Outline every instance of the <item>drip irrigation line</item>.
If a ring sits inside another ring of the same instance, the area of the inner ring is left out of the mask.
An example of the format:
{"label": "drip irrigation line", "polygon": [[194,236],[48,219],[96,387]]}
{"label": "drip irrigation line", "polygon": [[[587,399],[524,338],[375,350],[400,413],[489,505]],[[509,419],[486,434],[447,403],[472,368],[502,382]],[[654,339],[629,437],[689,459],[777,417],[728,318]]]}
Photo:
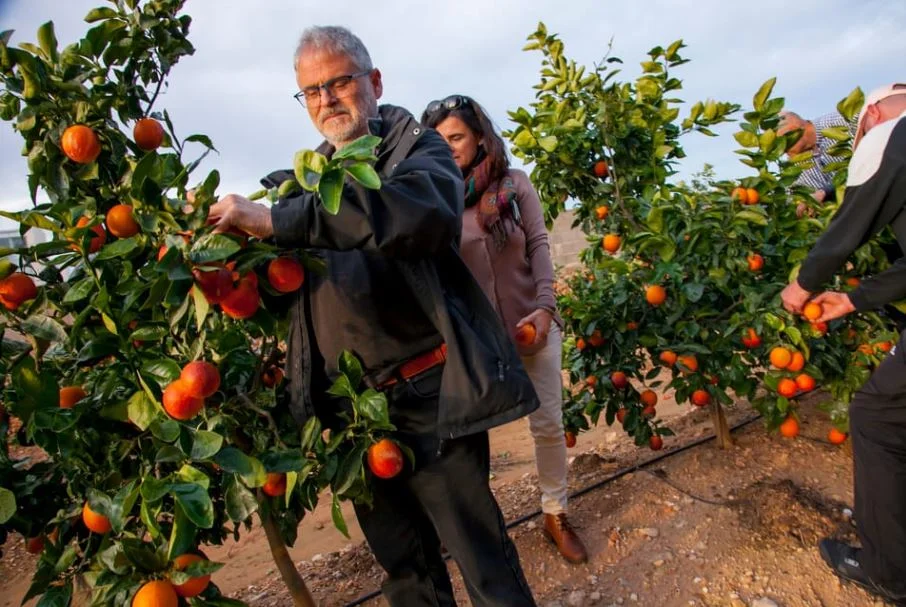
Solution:
{"label": "drip irrigation line", "polygon": [[[716,435],[710,435],[694,441],[676,449],[661,454],[643,462],[622,469],[570,494],[568,499],[574,499],[600,488],[629,474],[640,471],[648,472],[644,468],[699,446],[716,438]],[[726,506],[728,503],[713,502],[704,498],[692,495],[680,488],[664,477],[651,473],[654,477],[668,484],[677,490],[699,501],[718,506]],[[506,525],[507,530],[514,528],[542,514],[542,510],[539,509],[510,521]],[[361,596],[348,603],[343,607],[357,607],[381,595],[382,590],[378,589],[367,594]],[[757,414],[731,427],[730,432],[734,432],[760,419],[761,415]],[[448,553],[443,556],[445,561],[451,557]]]}

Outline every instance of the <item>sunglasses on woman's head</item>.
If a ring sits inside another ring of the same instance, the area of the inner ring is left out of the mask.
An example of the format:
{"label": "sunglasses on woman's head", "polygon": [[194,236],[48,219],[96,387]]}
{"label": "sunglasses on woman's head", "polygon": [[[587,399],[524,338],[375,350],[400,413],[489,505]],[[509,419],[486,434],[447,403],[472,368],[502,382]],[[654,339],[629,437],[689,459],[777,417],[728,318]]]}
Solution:
{"label": "sunglasses on woman's head", "polygon": [[434,114],[443,109],[450,111],[470,104],[470,98],[460,95],[452,95],[440,100],[436,100],[429,103],[425,111],[429,115]]}

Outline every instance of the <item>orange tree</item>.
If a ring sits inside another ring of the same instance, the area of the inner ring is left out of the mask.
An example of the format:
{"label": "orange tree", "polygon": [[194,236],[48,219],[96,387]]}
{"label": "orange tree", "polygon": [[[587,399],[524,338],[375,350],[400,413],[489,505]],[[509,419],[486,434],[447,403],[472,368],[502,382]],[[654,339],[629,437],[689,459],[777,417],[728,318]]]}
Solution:
{"label": "orange tree", "polygon": [[[284,311],[316,265],[301,252],[287,252],[239,234],[214,234],[206,219],[220,177],[213,170],[188,191],[191,174],[214,145],[202,134],[180,138],[167,112],[152,111],[172,65],[193,52],[181,0],[124,0],[88,13],[91,28],[81,40],[60,50],[51,21],[38,29],[38,43],[10,46],[12,32],[0,33],[0,114],[23,138],[33,208],[2,215],[19,223],[22,235],[39,228],[52,236],[49,241],[1,253],[19,259],[0,263],[0,326],[4,332],[0,362],[3,379],[0,433],[8,437],[12,415],[22,427],[0,445],[0,544],[15,530],[41,555],[27,598],[41,596],[40,605],[68,605],[86,584],[92,605],[232,605],[208,579],[221,565],[207,560],[200,547],[237,537],[259,516],[277,565],[297,605],[314,604],[285,549],[296,541],[298,523],[327,487],[331,490],[334,522],[345,534],[339,499],[370,500],[362,457],[390,426],[385,396],[373,390],[360,391],[362,368],[351,354],[341,357],[342,375],[330,391],[345,407],[345,427],[329,432],[314,418],[300,429],[285,406],[282,365],[288,321]],[[298,153],[294,163],[297,180],[255,196],[275,198],[298,186],[318,192],[327,210],[336,211],[347,175],[374,189],[381,184],[372,166],[377,138],[368,135],[328,160],[310,150]],[[186,160],[194,146],[200,157]]]}
{"label": "orange tree", "polygon": [[[764,415],[769,429],[796,417],[791,399],[821,382],[834,396],[830,408],[836,423],[845,428],[845,405],[894,334],[876,313],[854,316],[820,327],[784,312],[779,304],[779,294],[825,226],[835,207],[815,204],[806,188],[793,185],[808,157],[788,159],[783,152],[798,134],[776,135],[783,99],[772,97],[773,79],[759,88],[735,135],[742,161],[757,173],[738,182],[716,181],[709,169],[688,184],[674,178],[684,154],[680,139],[692,131],[715,137],[712,126],[733,120],[742,111],[739,105],[711,100],[692,104],[686,117],[680,119],[680,81],[674,72],[688,60],[681,56],[682,41],[652,49],[635,81],[618,81],[620,59],[608,56],[588,70],[565,57],[563,42],[541,23],[525,48],[543,53],[541,76],[534,103],[509,113],[515,127],[507,133],[516,156],[533,163],[532,180],[539,192],[549,222],[565,209],[567,199],[575,199],[575,223],[586,233],[589,245],[580,255],[584,268],[559,284],[559,303],[571,333],[564,343],[564,362],[575,388],[567,392],[564,414],[567,429],[583,429],[603,415],[608,425],[617,420],[637,444],[659,449],[672,432],[657,419],[656,396],[645,391],[669,384],[677,401],[710,408],[722,446],[731,441],[721,405],[733,403],[732,395],[749,399]],[[877,243],[859,250],[849,273],[840,280],[874,272],[885,265]],[[850,119],[862,100],[857,90],[837,107]],[[833,132],[841,150],[847,146],[847,132]]]}

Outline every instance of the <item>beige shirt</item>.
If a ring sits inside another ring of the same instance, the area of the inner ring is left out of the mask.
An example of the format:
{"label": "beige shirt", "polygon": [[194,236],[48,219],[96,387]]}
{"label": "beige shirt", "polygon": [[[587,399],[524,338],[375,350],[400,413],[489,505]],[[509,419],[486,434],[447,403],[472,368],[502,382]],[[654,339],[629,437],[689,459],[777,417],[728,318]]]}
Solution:
{"label": "beige shirt", "polygon": [[[515,338],[517,322],[539,308],[552,311],[556,323],[562,327],[562,321],[556,313],[556,300],[553,289],[554,275],[548,235],[539,198],[528,177],[522,170],[510,169],[509,174],[515,184],[517,195],[516,202],[522,221],[517,224],[512,217],[504,219],[507,236],[505,247],[498,251],[491,235],[482,228],[477,221],[478,204],[464,210],[461,246],[461,255],[500,317],[511,338]],[[533,346],[517,348],[522,355],[531,354],[541,349],[547,340],[543,340]]]}

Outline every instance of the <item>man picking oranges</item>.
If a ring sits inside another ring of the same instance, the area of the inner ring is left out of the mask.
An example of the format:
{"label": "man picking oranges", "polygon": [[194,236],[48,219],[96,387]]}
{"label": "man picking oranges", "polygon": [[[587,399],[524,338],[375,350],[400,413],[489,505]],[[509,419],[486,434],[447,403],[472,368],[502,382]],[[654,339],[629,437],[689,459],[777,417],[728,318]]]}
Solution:
{"label": "man picking oranges", "polygon": [[[782,293],[783,304],[787,311],[812,315],[811,322],[827,322],[855,311],[874,309],[906,296],[906,257],[901,257],[887,271],[861,281],[850,293],[824,292],[812,297],[840,268],[856,248],[890,225],[901,247],[906,247],[906,84],[892,84],[870,93],[860,114],[844,200],[835,216],[802,265],[798,276]],[[855,395],[850,406],[850,423],[855,465],[855,516],[862,545],[860,549],[832,539],[820,540],[821,555],[839,577],[858,584],[897,605],[906,605],[906,482],[906,348],[902,335],[899,343]]]}

